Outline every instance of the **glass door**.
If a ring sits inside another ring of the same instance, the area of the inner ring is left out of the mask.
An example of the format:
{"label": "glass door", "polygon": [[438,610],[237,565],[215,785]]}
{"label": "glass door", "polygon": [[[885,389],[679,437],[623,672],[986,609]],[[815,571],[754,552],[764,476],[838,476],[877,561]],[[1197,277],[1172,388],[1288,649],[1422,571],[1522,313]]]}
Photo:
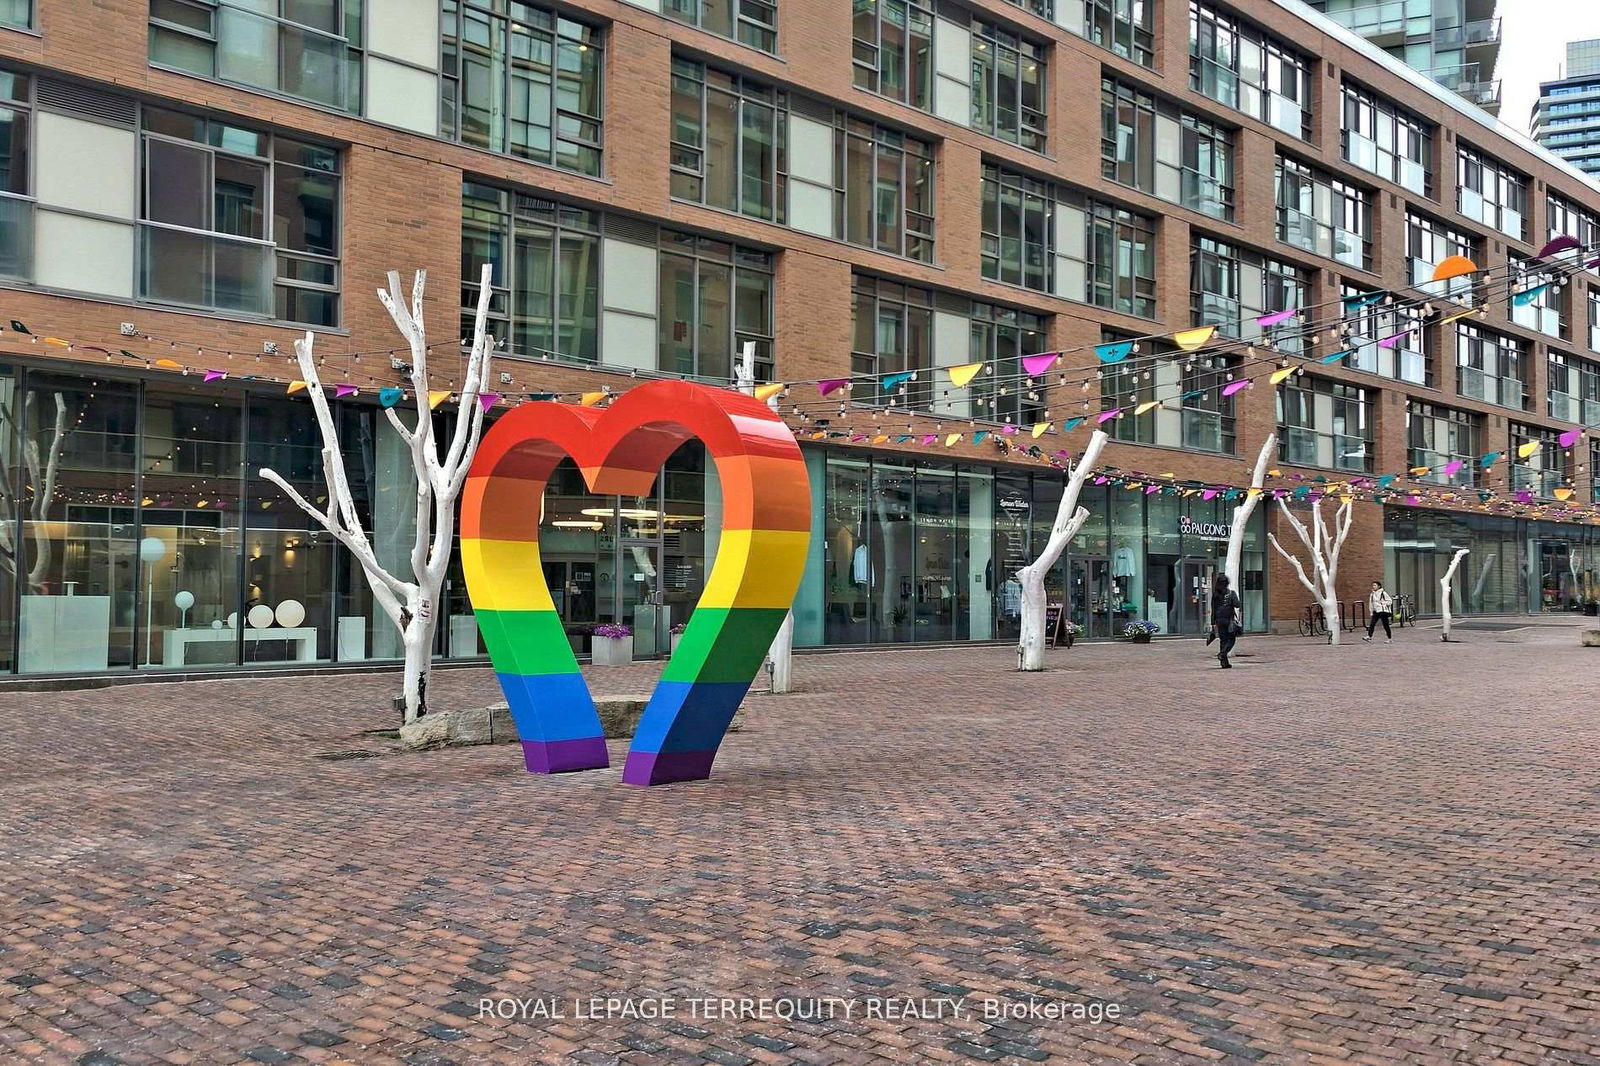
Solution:
{"label": "glass door", "polygon": [[1185,559],[1180,564],[1179,573],[1180,577],[1179,602],[1173,614],[1177,622],[1177,631],[1186,634],[1204,634],[1209,628],[1209,599],[1215,567],[1210,559]]}
{"label": "glass door", "polygon": [[1110,561],[1103,557],[1074,557],[1068,559],[1067,617],[1082,627],[1082,636],[1086,638],[1103,638],[1111,636],[1112,615]]}
{"label": "glass door", "polygon": [[656,658],[668,645],[661,589],[659,541],[624,541],[621,546],[621,556],[618,571],[620,578],[616,583],[619,600],[619,620],[631,628],[633,635],[633,655],[635,659]]}

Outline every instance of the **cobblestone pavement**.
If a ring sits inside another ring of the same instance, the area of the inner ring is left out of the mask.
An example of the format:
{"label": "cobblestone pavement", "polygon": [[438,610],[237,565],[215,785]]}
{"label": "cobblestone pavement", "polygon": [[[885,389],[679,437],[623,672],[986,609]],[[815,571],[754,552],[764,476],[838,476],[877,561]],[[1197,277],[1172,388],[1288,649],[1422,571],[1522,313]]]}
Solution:
{"label": "cobblestone pavement", "polygon": [[[233,681],[0,697],[0,1062],[110,1064],[340,1063],[355,1066],[581,1063],[845,1064],[1006,1062],[1600,1063],[1600,774],[1593,678],[1600,652],[1578,648],[1574,621],[1522,629],[1468,630],[1451,646],[1427,630],[1403,630],[1394,645],[1323,647],[1297,638],[1247,639],[1237,670],[1220,672],[1197,641],[1054,650],[1047,674],[1015,675],[1007,648],[828,654],[797,660],[798,694],[747,701],[748,727],[726,740],[711,781],[641,791],[620,785],[619,769],[545,779],[521,773],[511,746],[403,755],[362,731],[386,725],[393,675]],[[441,671],[433,692],[439,705],[481,705],[496,697],[489,673]],[[698,997],[797,997],[767,1007],[817,1018],[705,1018]],[[645,689],[655,671],[645,666],[589,672],[609,692]],[[526,1018],[480,1018],[480,999],[520,998]],[[383,757],[329,762],[318,752],[383,751]],[[672,1007],[670,1018],[624,1016]]]}

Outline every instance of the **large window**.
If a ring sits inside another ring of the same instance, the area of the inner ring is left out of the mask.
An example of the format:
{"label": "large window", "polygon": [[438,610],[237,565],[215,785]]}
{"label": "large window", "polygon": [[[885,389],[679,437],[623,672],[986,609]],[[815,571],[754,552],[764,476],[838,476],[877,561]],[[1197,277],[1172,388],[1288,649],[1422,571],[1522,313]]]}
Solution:
{"label": "large window", "polygon": [[[1122,413],[1109,423],[1109,430],[1115,439],[1197,451],[1234,454],[1236,441],[1235,404],[1233,396],[1223,396],[1221,387],[1240,364],[1240,357],[1229,355],[1187,355],[1173,345],[1145,340],[1140,346],[1149,354],[1105,367],[1100,384],[1101,410],[1121,409]],[[1112,331],[1103,332],[1107,343],[1128,339]],[[1157,405],[1141,412],[1140,407],[1149,404]]]}
{"label": "large window", "polygon": [[693,235],[663,231],[659,261],[659,368],[665,372],[729,382],[746,343],[754,343],[757,380],[772,379],[773,307],[773,260],[771,254]]}
{"label": "large window", "polygon": [[1056,196],[1053,185],[987,164],[983,169],[981,194],[982,212],[981,272],[983,277],[1040,291],[1052,291],[1054,234],[1052,223]]}
{"label": "large window", "polygon": [[672,159],[671,190],[673,196],[777,222],[784,221],[786,194],[785,132],[787,125],[787,95],[758,82],[725,73],[688,60],[674,57],[672,81]]}
{"label": "large window", "polygon": [[776,51],[777,24],[775,0],[666,0],[660,11],[666,16],[769,53]]}
{"label": "large window", "polygon": [[1108,78],[1102,80],[1102,176],[1222,220],[1233,219],[1234,173],[1232,131],[1182,111],[1130,85]]}
{"label": "large window", "polygon": [[33,24],[33,0],[0,0],[0,25],[24,28],[31,28]]}
{"label": "large window", "polygon": [[975,129],[1038,152],[1045,149],[1047,85],[1046,50],[1044,46],[983,21],[976,21],[973,28],[972,61],[972,124]]}
{"label": "large window", "polygon": [[841,114],[836,119],[835,158],[835,192],[836,230],[847,242],[931,263],[934,252],[934,165],[931,145],[901,133]]}
{"label": "large window", "polygon": [[0,277],[28,279],[32,273],[33,225],[34,202],[31,183],[31,77],[0,69]]}
{"label": "large window", "polygon": [[520,192],[469,182],[463,184],[463,224],[461,287],[461,336],[471,336],[478,295],[478,281],[484,264],[494,267],[489,330],[496,338],[504,338],[509,353],[533,358],[550,357],[588,363],[597,362],[601,215]]}
{"label": "large window", "polygon": [[[874,380],[859,383],[852,389],[852,399],[858,402],[925,408],[932,393],[929,377],[933,350],[933,294],[928,290],[856,274],[852,280],[853,317],[852,374],[858,379],[866,376]],[[890,391],[880,391],[876,378],[902,372],[915,372],[917,377]]]}
{"label": "large window", "polygon": [[1190,85],[1191,89],[1304,140],[1310,131],[1311,85],[1310,62],[1300,54],[1252,26],[1196,0],[1190,0]]}
{"label": "large window", "polygon": [[933,61],[932,49],[934,18],[931,6],[905,0],[853,0],[853,65],[855,85],[923,110],[932,109]]}
{"label": "large window", "polygon": [[1549,267],[1537,260],[1519,256],[1513,253],[1508,258],[1506,293],[1511,318],[1514,323],[1559,339],[1567,338],[1567,320],[1565,312],[1569,290],[1553,281]]}
{"label": "large window", "polygon": [[1354,353],[1345,363],[1353,369],[1415,384],[1432,385],[1434,380],[1433,365],[1429,347],[1431,331],[1421,320],[1420,310],[1406,303],[1397,304],[1383,292],[1376,292],[1346,283],[1341,287],[1343,316],[1340,331],[1340,345]]}
{"label": "large window", "polygon": [[590,175],[600,173],[603,117],[601,32],[591,26],[517,0],[508,18],[504,0],[444,0],[442,28],[441,135],[468,145]]}
{"label": "large window", "polygon": [[1462,143],[1458,148],[1458,204],[1461,214],[1519,240],[1527,237],[1526,219],[1529,212],[1528,178]]}
{"label": "large window", "polygon": [[1276,167],[1277,208],[1277,237],[1280,241],[1361,269],[1369,268],[1371,260],[1372,216],[1371,195],[1366,191],[1291,158],[1278,155]]}
{"label": "large window", "polygon": [[243,127],[154,108],[143,109],[143,176],[140,219],[139,296],[152,301],[288,319],[314,325],[337,325],[339,318],[339,158],[336,150]]}
{"label": "large window", "polygon": [[1300,376],[1280,385],[1276,396],[1280,460],[1291,464],[1367,473],[1374,469],[1373,403],[1370,393],[1365,389],[1325,379]]}
{"label": "large window", "polygon": [[360,111],[363,27],[363,0],[150,0],[149,52],[151,64],[277,93],[352,112]]}
{"label": "large window", "polygon": [[[1427,468],[1428,473],[1417,477],[1430,483],[1469,486],[1477,484],[1480,468],[1479,458],[1483,454],[1482,417],[1467,412],[1412,400],[1406,407],[1409,465],[1413,468]],[[1460,464],[1453,473],[1447,475],[1446,469],[1452,462]]]}
{"label": "large window", "polygon": [[1586,260],[1600,253],[1600,221],[1595,214],[1580,207],[1561,196],[1552,193],[1547,196],[1547,238],[1551,240],[1564,236],[1569,236],[1577,240],[1584,246],[1582,250],[1572,254],[1577,258]]}
{"label": "large window", "polygon": [[1153,66],[1154,50],[1154,18],[1156,3],[1152,0],[1058,0],[1066,4],[1082,4],[1084,9],[1084,35],[1093,43],[1145,67]]}
{"label": "large window", "polygon": [[[1304,272],[1295,266],[1204,235],[1196,235],[1191,258],[1191,298],[1194,325],[1216,325],[1221,336],[1251,341],[1262,334],[1256,318],[1276,312],[1308,308],[1309,283]],[[1283,351],[1299,352],[1305,344],[1301,336],[1285,332],[1277,342]]]}
{"label": "large window", "polygon": [[1342,86],[1343,109],[1342,152],[1346,161],[1419,194],[1431,196],[1433,183],[1433,127],[1408,111],[1347,81]]}
{"label": "large window", "polygon": [[993,370],[993,375],[982,375],[973,382],[973,414],[978,417],[1014,424],[1026,424],[1036,421],[1042,408],[1042,388],[1036,388],[1028,381],[1021,360],[1023,356],[1037,354],[1047,350],[1046,317],[990,303],[973,302],[969,318],[969,360],[986,362]]}
{"label": "large window", "polygon": [[1600,364],[1550,350],[1548,354],[1548,400],[1547,411],[1550,417],[1572,424],[1588,427],[1600,426]]}
{"label": "large window", "polygon": [[[1554,498],[1556,489],[1567,483],[1566,456],[1559,443],[1560,431],[1511,422],[1509,426],[1509,440],[1508,461],[1510,465],[1510,486],[1513,491],[1527,491],[1538,497]],[[1541,446],[1525,459],[1519,455],[1520,448],[1536,441]]]}
{"label": "large window", "polygon": [[[1413,286],[1430,285],[1436,267],[1447,257],[1460,256],[1478,262],[1475,239],[1467,232],[1450,227],[1431,218],[1408,211],[1406,217],[1406,234],[1410,281]],[[1459,300],[1470,300],[1479,283],[1473,277],[1464,276],[1444,282],[1444,293]],[[1424,291],[1439,291],[1432,288]]]}
{"label": "large window", "polygon": [[1155,313],[1156,240],[1154,220],[1148,216],[1095,200],[1089,200],[1086,205],[1088,219],[1087,302],[1125,314],[1153,319]]}
{"label": "large window", "polygon": [[1460,395],[1520,410],[1526,406],[1527,390],[1526,349],[1521,341],[1492,332],[1464,321],[1457,324],[1458,391]]}

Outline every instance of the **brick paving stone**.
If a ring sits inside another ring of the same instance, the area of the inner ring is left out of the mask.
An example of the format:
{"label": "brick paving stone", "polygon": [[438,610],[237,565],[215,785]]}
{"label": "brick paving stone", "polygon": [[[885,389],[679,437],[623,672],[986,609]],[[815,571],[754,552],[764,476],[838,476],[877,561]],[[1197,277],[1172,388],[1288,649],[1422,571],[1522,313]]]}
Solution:
{"label": "brick paving stone", "polygon": [[[1085,646],[1053,652],[1046,674],[1016,675],[1008,648],[957,648],[801,656],[793,696],[752,695],[710,781],[642,791],[620,786],[621,742],[609,770],[551,778],[527,776],[509,746],[404,755],[372,730],[391,726],[392,675],[278,678],[0,696],[0,1060],[104,1066],[310,1062],[347,1066],[854,1064],[1279,1062],[1599,1064],[1600,945],[1589,904],[1600,878],[1599,731],[1584,684],[1596,664],[1569,624],[1463,634],[1461,645],[1408,629],[1394,646],[1329,648],[1292,638],[1250,638],[1231,673],[1216,671],[1197,642]],[[437,706],[481,706],[499,698],[489,670],[441,669],[429,689]],[[689,1000],[760,998],[812,1016],[692,1016]],[[587,671],[602,694],[648,689],[656,665]],[[885,1017],[883,1005],[908,999],[960,1001],[959,1017]],[[635,1008],[674,1002],[675,1016],[580,1014],[577,1004],[608,997]],[[383,757],[330,763],[315,754],[361,748]],[[482,1002],[521,1001],[512,1018],[484,1017]]]}

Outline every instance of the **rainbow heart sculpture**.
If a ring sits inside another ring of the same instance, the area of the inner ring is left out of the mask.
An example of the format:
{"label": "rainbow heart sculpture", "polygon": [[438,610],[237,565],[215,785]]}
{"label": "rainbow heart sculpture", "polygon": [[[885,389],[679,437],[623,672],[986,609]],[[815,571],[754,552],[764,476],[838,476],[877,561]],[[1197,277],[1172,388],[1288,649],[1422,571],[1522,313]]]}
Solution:
{"label": "rainbow heart sculpture", "polygon": [[548,402],[525,403],[499,419],[485,435],[469,471],[461,504],[461,547],[465,578],[480,630],[508,702],[530,772],[549,773],[606,767],[610,763],[598,715],[551,596],[540,561],[539,526],[546,483],[563,457],[571,457],[594,494],[648,496],[666,459],[686,440],[700,438],[714,464],[724,501],[721,539],[703,594],[639,721],[623,772],[624,783],[646,785],[707,778],[720,741],[761,665],[798,589],[809,542],[811,500],[807,470],[790,429],[765,404],[740,393],[682,381],[657,381],[635,387],[604,409]]}

